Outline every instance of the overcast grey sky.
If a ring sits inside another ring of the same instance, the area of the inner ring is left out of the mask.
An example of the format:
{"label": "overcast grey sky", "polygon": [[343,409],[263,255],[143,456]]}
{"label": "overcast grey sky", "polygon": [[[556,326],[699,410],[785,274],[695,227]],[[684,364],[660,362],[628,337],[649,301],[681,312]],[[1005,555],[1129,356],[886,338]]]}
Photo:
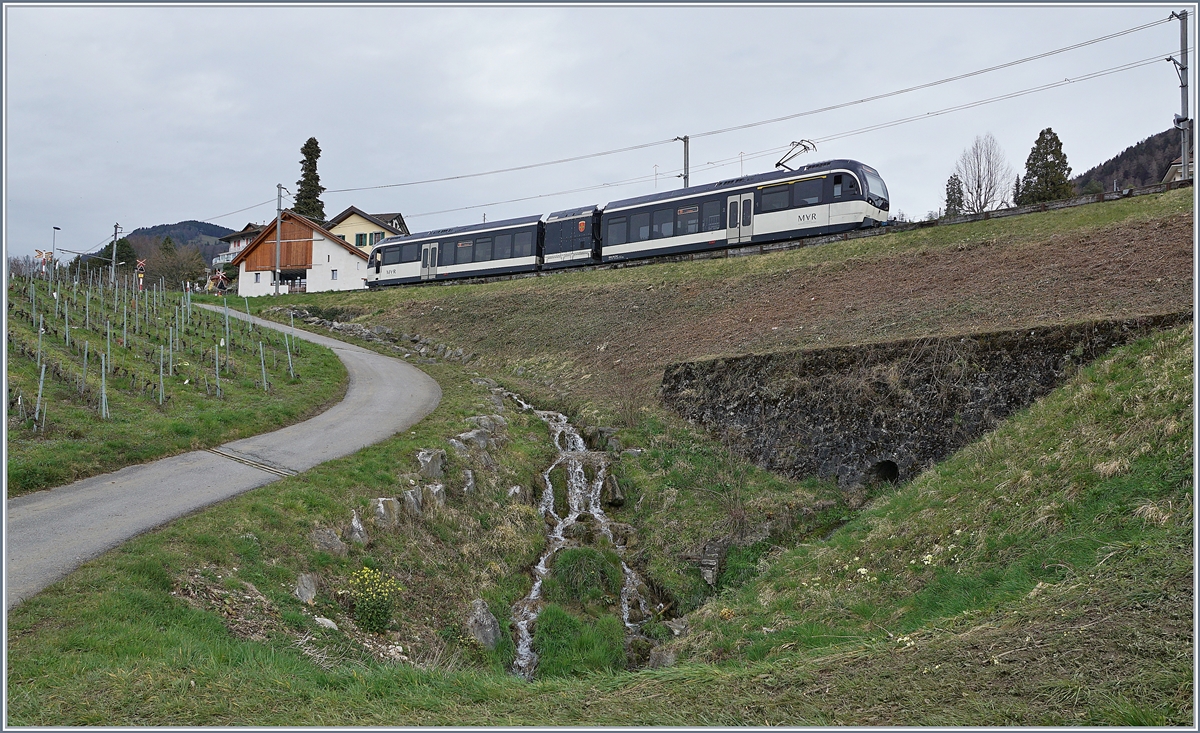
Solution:
{"label": "overcast grey sky", "polygon": [[[5,6],[5,247],[11,256],[49,247],[53,225],[61,248],[90,251],[111,237],[114,222],[125,230],[196,218],[233,228],[273,219],[276,182],[296,193],[301,146],[310,135],[320,140],[320,183],[331,190],[388,185],[518,166],[691,135],[691,183],[699,184],[770,169],[790,140],[817,140],[819,150],[797,162],[852,157],[878,169],[890,187],[893,210],[917,219],[938,208],[956,159],[977,135],[992,132],[1019,173],[1041,128],[1057,131],[1076,174],[1171,126],[1180,105],[1179,77],[1165,58],[1180,51],[1177,20],[1068,52],[918,91],[781,122],[701,138],[700,133],[818,109],[961,75],[1159,21],[1188,4],[1138,5],[856,7],[708,5],[658,7],[336,6]],[[323,194],[327,217],[353,205],[373,213],[401,211],[412,231],[540,213],[635,196],[681,185],[682,143],[674,142],[626,153],[453,182]],[[960,111],[930,113],[1154,58],[1148,65]],[[634,183],[509,203],[499,202],[639,179]],[[854,135],[840,134],[914,116],[923,119]]]}

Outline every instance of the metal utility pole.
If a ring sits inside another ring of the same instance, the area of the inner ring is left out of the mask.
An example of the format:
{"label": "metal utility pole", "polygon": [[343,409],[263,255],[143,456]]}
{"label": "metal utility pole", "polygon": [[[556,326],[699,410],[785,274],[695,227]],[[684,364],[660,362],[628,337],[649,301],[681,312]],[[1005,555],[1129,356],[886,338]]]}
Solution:
{"label": "metal utility pole", "polygon": [[682,141],[684,146],[684,164],[682,177],[684,182],[684,188],[689,187],[689,136],[685,136],[673,138],[675,139],[673,140]]}
{"label": "metal utility pole", "polygon": [[1175,117],[1174,126],[1181,131],[1181,162],[1180,173],[1183,180],[1190,178],[1190,147],[1189,142],[1191,122],[1188,118],[1188,75],[1187,10],[1178,13],[1172,12],[1170,18],[1177,18],[1180,22],[1181,42],[1180,61],[1168,56],[1168,60],[1174,63],[1181,82],[1181,114]]}
{"label": "metal utility pole", "polygon": [[114,224],[114,231],[112,249],[112,253],[110,273],[110,283],[115,283],[115,275],[117,244],[117,238],[119,230],[119,224]]}
{"label": "metal utility pole", "polygon": [[280,267],[281,245],[281,219],[282,185],[277,183],[277,206],[276,235],[274,267],[275,281],[275,295],[279,295],[279,281],[281,277]]}
{"label": "metal utility pole", "polygon": [[57,266],[57,262],[55,257],[56,245],[56,233],[61,230],[60,227],[54,226],[52,228],[52,242],[51,265],[51,278],[50,280],[52,288],[54,283]]}

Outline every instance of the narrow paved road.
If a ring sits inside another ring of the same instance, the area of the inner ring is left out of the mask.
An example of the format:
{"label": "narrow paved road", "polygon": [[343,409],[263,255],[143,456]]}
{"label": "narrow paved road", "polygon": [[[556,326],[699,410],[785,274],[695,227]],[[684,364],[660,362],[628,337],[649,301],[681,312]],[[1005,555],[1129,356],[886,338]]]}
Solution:
{"label": "narrow paved road", "polygon": [[[377,443],[413,425],[436,408],[442,394],[435,380],[403,361],[333,339],[297,330],[296,337],[333,349],[349,372],[349,386],[343,401],[313,419],[272,432],[228,443],[217,448],[186,453],[8,500],[6,524],[5,605],[8,610],[60,579],[85,562],[135,536],[204,507]],[[281,329],[280,325],[252,317],[259,326]]]}

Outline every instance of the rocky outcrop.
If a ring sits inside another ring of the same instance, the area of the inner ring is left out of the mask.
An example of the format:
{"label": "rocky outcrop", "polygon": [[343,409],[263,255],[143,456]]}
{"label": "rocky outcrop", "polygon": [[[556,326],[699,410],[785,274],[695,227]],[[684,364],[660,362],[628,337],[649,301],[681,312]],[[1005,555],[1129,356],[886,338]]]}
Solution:
{"label": "rocky outcrop", "polygon": [[398,526],[400,517],[400,504],[395,498],[386,498],[382,497],[374,499],[371,505],[372,511],[372,521],[377,528],[390,531]]}
{"label": "rocky outcrop", "polygon": [[487,649],[495,649],[501,637],[501,629],[497,618],[492,614],[487,605],[482,599],[474,599],[471,605],[471,610],[465,625],[466,632]]}
{"label": "rocky outcrop", "polygon": [[307,573],[303,573],[297,579],[293,594],[297,598],[303,603],[308,605],[312,605],[315,599],[318,588],[318,578],[315,574]]}
{"label": "rocky outcrop", "polygon": [[623,505],[625,501],[625,496],[615,476],[610,473],[605,476],[603,484],[601,496],[601,500],[604,505],[610,507],[619,507]]}
{"label": "rocky outcrop", "polygon": [[1190,312],[1114,321],[1099,321],[998,332],[837,347],[677,364],[665,369],[661,393],[665,402],[689,420],[719,436],[734,450],[763,467],[798,478],[816,475],[852,487],[875,481],[906,480],[995,427],[1004,418],[1045,395],[1079,367],[1113,347],[1125,344],[1154,331],[1191,321]]}
{"label": "rocky outcrop", "polygon": [[326,552],[339,557],[346,557],[348,553],[348,546],[339,539],[338,534],[333,529],[317,527],[310,534],[310,541],[317,550]]}
{"label": "rocky outcrop", "polygon": [[353,509],[352,512],[351,524],[347,529],[343,536],[346,541],[363,546],[368,545],[369,539],[358,513],[358,509]]}
{"label": "rocky outcrop", "polygon": [[716,541],[706,543],[699,559],[699,565],[701,577],[710,586],[715,587],[717,583],[728,548],[727,543]]}
{"label": "rocky outcrop", "polygon": [[424,478],[433,479],[441,479],[444,475],[445,464],[447,456],[445,450],[422,450],[417,453],[418,462],[420,466],[419,475]]}

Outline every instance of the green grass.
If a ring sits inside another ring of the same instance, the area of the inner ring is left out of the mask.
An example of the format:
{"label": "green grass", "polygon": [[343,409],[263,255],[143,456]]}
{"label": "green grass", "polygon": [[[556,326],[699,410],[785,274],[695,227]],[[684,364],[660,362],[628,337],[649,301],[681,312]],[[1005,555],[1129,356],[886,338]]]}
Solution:
{"label": "green grass", "polygon": [[619,618],[611,615],[604,615],[591,622],[582,621],[552,602],[544,608],[537,621],[534,636],[534,649],[539,655],[537,673],[541,679],[582,676],[592,673],[617,671],[624,668],[625,662],[624,642],[625,630]]}
{"label": "green grass", "polygon": [[[919,231],[760,257],[584,273],[476,287],[416,288],[393,293],[285,296],[269,302],[338,307],[338,319],[393,326],[486,355],[480,366],[427,365],[444,390],[440,408],[410,432],[150,533],[91,563],[9,614],[9,723],[13,725],[499,725],[1187,725],[1193,721],[1192,328],[1145,338],[1080,371],[1058,390],[953,457],[851,512],[831,484],[789,481],[753,468],[631,386],[645,376],[595,369],[588,329],[605,320],[554,321],[557,298],[581,296],[597,310],[605,293],[638,293],[671,271],[681,278],[737,279],[753,267],[778,276],[812,258],[890,257],[887,247],[1036,246],[1038,238],[1173,214],[1191,206],[1186,191],[1040,215]],[[510,676],[511,637],[490,653],[463,636],[462,622],[471,598],[482,597],[511,634],[506,610],[530,590],[528,567],[542,551],[544,525],[532,509],[507,498],[513,484],[537,489],[554,454],[540,419],[508,412],[510,439],[474,497],[455,496],[466,462],[450,453],[448,509],[351,548],[346,559],[315,552],[306,539],[314,524],[339,527],[374,497],[396,495],[400,476],[416,470],[415,453],[467,428],[463,418],[484,411],[486,390],[468,382],[477,370],[519,391],[538,406],[565,410],[581,423],[617,425],[621,444],[645,449],[613,464],[627,500],[609,516],[638,528],[638,542],[627,555],[660,600],[689,615],[690,632],[677,639],[661,623],[646,626],[681,656],[677,667],[627,672],[613,614],[563,598],[539,623],[540,673],[531,684]],[[393,575],[406,589],[387,643],[401,643],[416,666],[381,661],[356,640],[340,595],[350,574],[366,564]],[[686,557],[710,539],[740,534],[714,590]],[[218,600],[192,607],[182,593],[249,592],[248,581],[270,601],[270,613],[245,602],[229,617]],[[313,609],[289,594],[299,572],[318,572],[323,584]],[[520,319],[542,314],[551,328],[538,332],[490,313],[521,301]],[[336,619],[343,631],[321,630],[312,615]]]}
{"label": "green grass", "polygon": [[612,550],[598,550],[590,547],[564,548],[555,554],[551,562],[551,573],[544,582],[545,596],[548,600],[562,604],[572,604],[585,607],[606,601],[609,606],[619,598],[623,577],[619,556]]}
{"label": "green grass", "polygon": [[[692,616],[692,632],[675,643],[691,660],[666,670],[625,673],[609,616],[590,624],[558,609],[540,629],[544,680],[527,684],[499,672],[503,665],[419,669],[381,664],[335,633],[318,630],[287,590],[296,571],[313,568],[301,538],[312,522],[336,518],[337,512],[296,501],[314,481],[344,501],[384,489],[329,482],[391,454],[404,464],[418,445],[448,431],[471,398],[441,374],[449,405],[409,435],[318,470],[319,476],[290,478],[126,544],[16,609],[9,616],[10,725],[112,724],[201,725],[245,723],[331,725],[422,724],[794,724],[1024,725],[1186,723],[1191,720],[1192,333],[1190,327],[1140,341],[1081,371],[1068,384],[969,448],[874,503],[830,538],[763,555],[750,582],[728,588]],[[256,643],[233,635],[216,612],[196,610],[172,593],[185,569],[196,567],[202,546],[215,573],[253,583],[288,616],[281,629],[301,626],[332,663],[325,669],[296,645],[296,637],[277,632]],[[422,548],[390,549],[382,543],[368,552],[384,568],[395,557],[410,571]],[[362,550],[325,566],[331,586],[361,564]],[[526,589],[503,580],[490,585],[508,603]],[[411,596],[401,612],[410,616],[434,608]],[[440,604],[448,615],[434,620],[438,628],[456,627],[453,604]],[[342,619],[328,596],[311,612]],[[457,570],[430,564],[425,575]]]}
{"label": "green grass", "polygon": [[[159,348],[168,346],[168,332],[180,295],[167,295],[152,324],[128,329],[129,345],[120,342],[127,311],[113,311],[110,292],[103,303],[93,296],[89,320],[83,317],[86,288],[75,291],[79,301],[71,304],[71,344],[66,345],[62,309],[56,319],[46,283],[35,281],[37,304],[29,303],[29,282],[10,281],[8,307],[8,435],[7,492],[10,497],[60,485],[132,465],[269,431],[306,419],[339,400],[348,384],[345,369],[331,350],[307,343],[291,349],[294,380],[288,370],[287,349],[278,333],[251,329],[231,318],[232,352],[222,351],[221,394],[218,398],[213,349],[225,337],[223,317],[193,306],[192,320],[182,332],[183,351],[173,346],[175,374],[164,374],[164,404],[159,406]],[[106,322],[114,323],[111,352],[114,369],[107,377],[106,391],[111,419],[99,419],[101,380],[99,352],[107,349]],[[34,422],[39,383],[37,328],[32,323],[34,306],[48,328],[41,338],[41,360],[48,365],[44,388],[45,421]],[[86,388],[80,392],[86,342],[88,362]],[[260,380],[264,361],[271,390],[264,391]],[[71,302],[71,287],[63,287],[63,302]],[[260,341],[265,344],[261,363],[258,348]]]}

